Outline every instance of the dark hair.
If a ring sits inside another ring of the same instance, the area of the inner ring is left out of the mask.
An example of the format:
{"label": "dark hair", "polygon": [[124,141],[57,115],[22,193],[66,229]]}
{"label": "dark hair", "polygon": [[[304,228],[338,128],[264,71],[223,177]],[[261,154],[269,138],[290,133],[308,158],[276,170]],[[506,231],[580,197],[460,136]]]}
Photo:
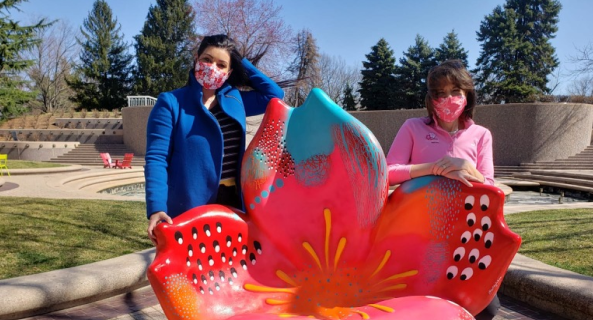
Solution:
{"label": "dark hair", "polygon": [[462,120],[472,119],[473,117],[476,103],[476,93],[472,77],[460,60],[447,60],[434,67],[429,72],[427,78],[427,83],[428,91],[425,98],[425,105],[427,109],[429,119],[428,123],[431,124],[433,121],[434,107],[431,100],[437,98],[438,89],[442,87],[444,83],[451,83],[464,91],[467,100],[467,104],[459,118]]}
{"label": "dark hair", "polygon": [[232,71],[226,82],[230,85],[236,87],[242,87],[250,85],[246,72],[241,62],[242,58],[241,54],[237,50],[235,42],[229,37],[223,34],[204,36],[198,48],[196,55],[194,56],[194,60],[192,74],[199,57],[208,47],[212,46],[224,49],[230,54],[230,68]]}

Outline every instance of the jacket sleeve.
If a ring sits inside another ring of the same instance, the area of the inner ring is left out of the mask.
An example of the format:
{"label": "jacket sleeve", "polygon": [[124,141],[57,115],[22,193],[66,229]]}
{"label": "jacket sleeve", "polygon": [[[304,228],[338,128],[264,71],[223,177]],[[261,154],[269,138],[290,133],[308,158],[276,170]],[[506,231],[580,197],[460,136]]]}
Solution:
{"label": "jacket sleeve", "polygon": [[389,184],[392,185],[398,184],[411,179],[410,173],[411,167],[410,161],[413,145],[413,137],[409,123],[406,121],[399,130],[390,148],[386,158],[388,167],[389,177]]}
{"label": "jacket sleeve", "polygon": [[275,82],[260,71],[247,60],[244,58],[242,62],[254,90],[241,92],[242,99],[245,107],[246,116],[251,116],[264,113],[269,102],[273,98],[284,99],[284,92]]}
{"label": "jacket sleeve", "polygon": [[485,179],[484,183],[490,185],[494,185],[494,178],[493,155],[492,140],[492,136],[490,131],[486,129],[486,131],[480,140],[478,145],[477,164],[477,170],[483,175]]}
{"label": "jacket sleeve", "polygon": [[173,127],[175,122],[174,111],[175,105],[171,102],[175,101],[173,96],[169,93],[161,93],[158,97],[157,101],[150,114],[147,125],[147,141],[145,161],[145,180],[147,217],[158,211],[163,211],[167,213],[168,187],[168,167],[171,154]]}

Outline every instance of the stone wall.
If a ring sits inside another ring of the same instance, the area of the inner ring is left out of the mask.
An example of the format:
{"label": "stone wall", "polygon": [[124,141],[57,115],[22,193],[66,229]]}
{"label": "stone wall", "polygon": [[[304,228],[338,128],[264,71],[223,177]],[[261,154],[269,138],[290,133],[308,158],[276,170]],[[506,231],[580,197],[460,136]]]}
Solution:
{"label": "stone wall", "polygon": [[47,161],[51,159],[62,155],[72,150],[79,145],[79,142],[60,142],[56,141],[48,142],[34,142],[28,141],[24,142],[14,141],[4,141],[0,143],[0,154],[7,154],[9,159],[16,160]]}
{"label": "stone wall", "polygon": [[[587,104],[574,104],[534,103],[532,104],[510,104],[477,106],[474,119],[477,123],[489,129],[493,133],[494,165],[518,165],[522,162],[549,161],[566,158],[580,152],[591,143],[591,130],[593,126],[593,105]],[[387,152],[398,130],[405,120],[411,117],[426,116],[426,109],[412,110],[353,112],[351,113],[367,126],[375,135],[386,153]]]}
{"label": "stone wall", "polygon": [[[522,162],[547,161],[565,158],[580,152],[591,143],[591,131],[593,127],[593,105],[587,104],[573,104],[536,103],[532,104],[511,104],[478,106],[476,109],[475,122],[486,127],[492,132],[493,137],[494,159],[495,165],[518,165]],[[351,112],[351,114],[363,123],[374,133],[386,154],[397,132],[405,120],[412,117],[421,117],[426,115],[426,109],[414,110],[372,111]],[[146,141],[146,124],[152,107],[129,107],[122,110],[124,122],[124,143],[138,155],[145,155]],[[248,143],[254,133],[262,116],[248,118]]]}
{"label": "stone wall", "polygon": [[133,107],[126,107],[122,109],[123,127],[123,141],[126,146],[134,152],[135,156],[144,156],[146,153],[146,128],[149,116],[153,106],[135,106]]}

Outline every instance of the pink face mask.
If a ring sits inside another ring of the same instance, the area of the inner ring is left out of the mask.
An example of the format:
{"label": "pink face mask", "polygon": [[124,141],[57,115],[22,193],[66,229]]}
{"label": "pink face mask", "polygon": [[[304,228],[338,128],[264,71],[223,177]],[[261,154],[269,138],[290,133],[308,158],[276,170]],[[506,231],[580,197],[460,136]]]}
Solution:
{"label": "pink face mask", "polygon": [[229,77],[230,73],[224,72],[215,66],[211,64],[199,61],[196,63],[194,74],[197,81],[206,89],[216,89],[220,88]]}
{"label": "pink face mask", "polygon": [[437,117],[446,122],[452,122],[459,118],[464,109],[467,104],[466,97],[462,95],[458,96],[451,96],[444,98],[432,99],[432,103]]}

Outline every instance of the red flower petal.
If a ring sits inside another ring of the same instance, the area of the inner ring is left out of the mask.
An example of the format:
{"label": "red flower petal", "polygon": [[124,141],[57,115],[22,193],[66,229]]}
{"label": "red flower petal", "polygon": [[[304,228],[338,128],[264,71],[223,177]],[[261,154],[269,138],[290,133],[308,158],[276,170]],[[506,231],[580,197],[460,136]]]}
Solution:
{"label": "red flower petal", "polygon": [[267,303],[267,301],[286,300],[292,287],[285,281],[287,274],[294,274],[294,268],[274,247],[267,238],[258,233],[251,223],[244,221],[238,214],[223,206],[217,205],[207,205],[195,208],[175,218],[173,225],[162,223],[158,225],[155,231],[158,240],[157,255],[148,270],[148,278],[168,319],[225,319],[233,315],[248,312],[282,312],[284,306]]}
{"label": "red flower petal", "polygon": [[377,243],[368,262],[381,261],[389,251],[390,257],[384,267],[377,273],[377,277],[390,280],[384,283],[392,287],[391,296],[432,295],[456,302],[475,314],[487,306],[497,292],[505,273],[520,245],[520,237],[509,230],[503,215],[504,194],[499,188],[475,183],[473,188],[466,187],[462,183],[444,178],[424,177],[407,182],[395,190],[389,199],[378,226]]}

